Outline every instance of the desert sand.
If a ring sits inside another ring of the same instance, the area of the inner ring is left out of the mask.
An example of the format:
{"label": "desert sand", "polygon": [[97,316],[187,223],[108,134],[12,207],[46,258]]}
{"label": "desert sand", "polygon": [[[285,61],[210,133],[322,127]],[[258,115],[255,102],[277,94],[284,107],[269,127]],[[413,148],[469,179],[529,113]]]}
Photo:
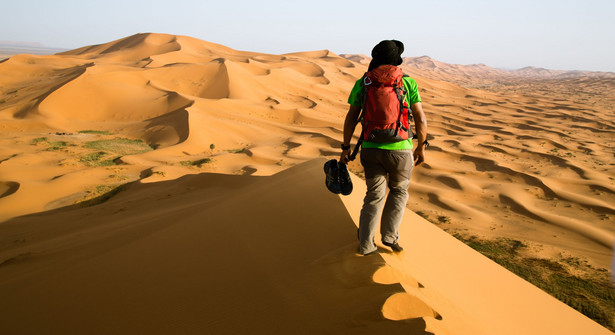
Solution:
{"label": "desert sand", "polygon": [[[614,112],[605,101],[577,101],[560,90],[556,99],[543,93],[525,94],[522,81],[512,93],[460,86],[455,77],[429,77],[434,72],[409,63],[402,67],[418,81],[429,125],[430,144],[426,163],[415,170],[402,231],[403,254],[382,253],[369,258],[356,255],[356,225],[364,191],[361,180],[354,175],[355,192],[347,198],[330,194],[324,186],[323,162],[338,155],[348,92],[367,67],[360,56],[343,58],[327,50],[278,55],[239,51],[189,37],[160,34],[138,34],[120,40],[48,56],[16,55],[0,63],[0,325],[9,334],[259,333],[562,334],[610,334],[608,330],[487,259],[441,229],[488,237],[516,238],[527,242],[535,253],[551,257],[581,257],[597,267],[609,267],[615,235],[613,223],[615,193],[613,164]],[[613,80],[586,81],[608,93]],[[360,177],[361,167],[356,160],[349,167]],[[420,216],[434,220],[444,217],[438,227]]]}

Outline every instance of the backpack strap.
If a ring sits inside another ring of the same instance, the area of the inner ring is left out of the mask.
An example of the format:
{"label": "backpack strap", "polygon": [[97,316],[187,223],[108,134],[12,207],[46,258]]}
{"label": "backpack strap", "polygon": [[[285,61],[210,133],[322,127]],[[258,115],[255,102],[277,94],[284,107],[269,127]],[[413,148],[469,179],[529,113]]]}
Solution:
{"label": "backpack strap", "polygon": [[396,125],[397,125],[395,133],[396,136],[397,134],[400,128],[405,131],[409,131],[402,125],[401,120],[404,110],[404,106],[403,104],[405,100],[405,91],[403,88],[403,84],[402,82],[402,87],[395,87],[394,90],[398,98],[400,106],[400,111],[398,115],[398,119]]}
{"label": "backpack strap", "polygon": [[354,161],[354,160],[358,154],[358,153],[363,141],[364,130],[362,130],[360,137],[353,151],[349,157],[348,157],[350,161]]}
{"label": "backpack strap", "polygon": [[[365,104],[367,97],[367,86],[372,85],[372,81],[368,76],[367,78],[367,72],[363,75],[362,80],[363,84],[361,106],[361,112],[359,118],[358,117],[359,122],[364,117],[365,109]],[[354,161],[354,160],[358,154],[362,144],[365,130],[365,127],[363,127],[357,143],[354,148],[350,156],[348,157],[350,161]]]}
{"label": "backpack strap", "polygon": [[[409,128],[408,131],[411,131],[411,120],[413,120],[413,118],[411,113],[411,109],[409,105],[408,106],[408,124]],[[418,138],[417,134],[414,134],[414,131],[411,138],[413,139],[417,139]],[[402,73],[402,78],[406,77],[410,78],[410,76],[404,73],[403,75]]]}

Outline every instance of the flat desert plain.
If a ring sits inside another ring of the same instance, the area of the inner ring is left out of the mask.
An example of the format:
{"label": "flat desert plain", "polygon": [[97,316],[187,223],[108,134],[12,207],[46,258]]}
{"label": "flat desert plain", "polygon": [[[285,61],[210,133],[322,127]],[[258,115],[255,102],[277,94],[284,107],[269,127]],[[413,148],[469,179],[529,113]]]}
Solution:
{"label": "flat desert plain", "polygon": [[324,186],[323,162],[338,157],[349,90],[366,70],[366,56],[338,55],[326,50],[276,55],[239,51],[186,36],[141,33],[119,40],[52,55],[15,55],[0,63],[0,327],[8,334],[135,334],[339,333],[460,334],[611,334],[607,329],[486,258],[451,235],[463,240],[518,241],[526,258],[552,260],[581,275],[608,274],[615,239],[614,74],[566,73],[529,68],[512,74],[482,66],[454,66],[423,57],[407,59],[401,67],[417,81],[428,121],[430,145],[426,163],[414,169],[408,210],[401,228],[403,253],[393,255],[383,246],[381,254],[363,258],[356,254],[356,223],[365,190],[359,161],[350,163],[355,189],[349,197],[333,196]]}

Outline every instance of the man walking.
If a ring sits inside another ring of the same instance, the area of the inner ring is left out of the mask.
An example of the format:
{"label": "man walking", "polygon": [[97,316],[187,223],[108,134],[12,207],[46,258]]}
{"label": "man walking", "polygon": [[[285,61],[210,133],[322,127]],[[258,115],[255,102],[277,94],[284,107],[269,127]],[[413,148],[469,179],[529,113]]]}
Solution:
{"label": "man walking", "polygon": [[[402,219],[408,198],[408,188],[413,167],[422,163],[425,159],[425,149],[427,145],[427,125],[416,81],[402,74],[398,66],[402,63],[403,43],[395,40],[383,40],[372,49],[372,57],[367,74],[356,82],[348,98],[350,107],[345,119],[343,141],[340,162],[347,163],[350,155],[350,142],[363,108],[363,127],[364,135],[361,153],[361,162],[365,171],[367,190],[360,216],[359,231],[359,254],[366,255],[374,253],[378,250],[374,240],[378,221],[381,221],[382,243],[398,253],[404,249],[398,244],[398,229]],[[387,99],[386,94],[397,94],[399,102],[395,105],[395,96],[388,100],[399,109],[391,125],[383,126],[381,120],[392,117],[380,115],[382,101]],[[408,105],[414,118],[418,143],[414,151],[407,113]],[[389,188],[389,193],[386,197],[387,184]]]}

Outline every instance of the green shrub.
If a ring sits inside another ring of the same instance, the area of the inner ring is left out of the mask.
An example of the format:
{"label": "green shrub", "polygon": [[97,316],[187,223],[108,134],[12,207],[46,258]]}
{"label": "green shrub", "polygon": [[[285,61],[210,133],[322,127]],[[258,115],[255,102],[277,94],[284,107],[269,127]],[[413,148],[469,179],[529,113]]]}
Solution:
{"label": "green shrub", "polygon": [[128,184],[124,184],[120,185],[100,185],[96,187],[94,192],[89,192],[99,196],[79,203],[75,206],[82,208],[97,205],[103,203],[107,201],[122,191],[126,189]]}
{"label": "green shrub", "polygon": [[549,259],[525,257],[518,252],[528,246],[522,242],[512,239],[481,240],[475,236],[466,238],[459,234],[454,234],[453,236],[512,272],[609,329],[615,332],[615,290],[611,282],[607,271],[587,267],[586,274],[582,277],[572,274],[566,266],[581,267],[581,263],[578,259],[570,258],[564,258],[559,262]]}
{"label": "green shrub", "polygon": [[204,164],[210,163],[213,160],[209,158],[205,158],[203,159],[202,159],[194,161],[186,160],[188,161],[182,161],[179,163],[183,166],[196,166],[200,167]]}
{"label": "green shrub", "polygon": [[101,160],[104,157],[108,155],[109,154],[103,151],[98,151],[81,156],[80,161],[80,162],[84,163],[89,166],[108,166],[115,165],[114,159],[118,157],[115,157],[111,159]]}
{"label": "green shrub", "polygon": [[68,144],[67,142],[63,141],[51,141],[53,142],[48,141],[47,143],[49,146],[46,150],[50,151],[55,150],[66,147]]}
{"label": "green shrub", "polygon": [[65,141],[50,141],[45,137],[38,137],[40,138],[36,138],[31,141],[31,144],[36,145],[39,143],[44,143],[48,145],[49,146],[46,150],[50,151],[55,150],[68,146],[68,143]]}
{"label": "green shrub", "polygon": [[108,131],[92,130],[80,130],[82,131],[78,131],[78,133],[85,134],[90,134],[107,135],[112,135],[112,133]]}
{"label": "green shrub", "polygon": [[47,138],[45,137],[38,137],[40,138],[36,138],[31,141],[32,144],[36,144],[40,142],[47,142]]}
{"label": "green shrub", "polygon": [[116,153],[122,155],[130,155],[143,153],[154,150],[141,140],[137,139],[116,138],[114,139],[109,139],[99,140],[87,142],[84,146],[88,148],[110,152]]}

